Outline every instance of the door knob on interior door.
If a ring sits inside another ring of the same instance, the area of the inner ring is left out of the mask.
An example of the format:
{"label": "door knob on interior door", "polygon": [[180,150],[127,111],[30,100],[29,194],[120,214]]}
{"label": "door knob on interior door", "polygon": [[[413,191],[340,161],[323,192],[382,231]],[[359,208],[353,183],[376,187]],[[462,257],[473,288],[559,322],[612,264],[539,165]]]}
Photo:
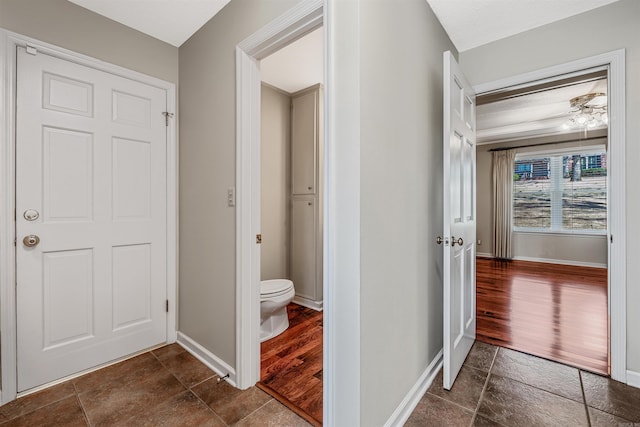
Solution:
{"label": "door knob on interior door", "polygon": [[38,245],[40,241],[40,238],[36,235],[28,235],[23,238],[23,242],[24,246],[29,247],[33,247]]}
{"label": "door knob on interior door", "polygon": [[452,236],[451,241],[453,242],[451,243],[452,247],[456,245],[456,244],[462,246],[464,243],[463,239],[461,237],[457,239],[456,238]]}

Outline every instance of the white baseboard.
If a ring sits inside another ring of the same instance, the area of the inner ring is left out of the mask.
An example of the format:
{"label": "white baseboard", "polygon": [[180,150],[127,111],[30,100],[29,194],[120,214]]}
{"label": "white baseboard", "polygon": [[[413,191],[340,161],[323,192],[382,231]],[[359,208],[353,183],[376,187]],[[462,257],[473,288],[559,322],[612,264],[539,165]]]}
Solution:
{"label": "white baseboard", "polygon": [[177,342],[190,353],[219,375],[221,377],[229,374],[228,382],[233,386],[236,387],[236,373],[234,369],[218,357],[189,337],[181,332],[177,332]]}
{"label": "white baseboard", "polygon": [[441,349],[414,385],[409,391],[402,401],[384,425],[386,427],[403,426],[433,381],[443,364],[443,352]]}
{"label": "white baseboard", "polygon": [[323,309],[323,301],[316,301],[312,300],[302,297],[296,295],[293,300],[293,302],[299,305],[316,310],[317,311],[322,311]]}
{"label": "white baseboard", "polygon": [[567,265],[588,267],[601,268],[607,268],[607,264],[585,262],[565,260],[550,259],[544,258],[524,257],[516,256],[512,259],[517,260],[547,263]]}
{"label": "white baseboard", "polygon": [[627,370],[626,375],[627,384],[634,387],[639,388],[640,388],[640,372],[630,371],[632,370]]}
{"label": "white baseboard", "polygon": [[[601,268],[607,268],[607,264],[585,262],[577,261],[566,260],[552,259],[532,257],[514,256],[513,260],[536,262],[555,264],[567,265],[588,267]],[[495,258],[493,254],[487,253],[476,253],[476,257],[483,258]]]}

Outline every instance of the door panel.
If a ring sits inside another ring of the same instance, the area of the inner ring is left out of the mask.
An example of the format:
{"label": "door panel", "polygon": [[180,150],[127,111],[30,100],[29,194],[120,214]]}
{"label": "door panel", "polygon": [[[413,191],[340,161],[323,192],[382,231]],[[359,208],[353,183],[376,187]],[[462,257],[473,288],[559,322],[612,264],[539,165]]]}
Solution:
{"label": "door panel", "polygon": [[292,134],[291,138],[292,142],[291,153],[292,157],[291,161],[292,173],[292,191],[293,195],[312,194],[316,193],[317,189],[316,177],[317,175],[317,139],[318,135],[317,128],[317,121],[318,91],[315,90],[296,97],[292,98]]}
{"label": "door panel", "polygon": [[43,131],[43,211],[46,222],[71,221],[93,221],[93,135],[89,133],[55,128],[44,126]]}
{"label": "door panel", "polygon": [[444,232],[443,246],[444,264],[444,353],[443,384],[446,389],[451,388],[475,339],[475,188],[475,95],[449,51],[444,53],[444,138],[443,142],[444,164],[444,199],[443,204]]}
{"label": "door panel", "polygon": [[43,282],[44,346],[45,350],[64,345],[94,336],[93,321],[93,252],[90,248],[84,250],[49,252],[43,254],[43,265],[44,277]]}
{"label": "door panel", "polygon": [[[166,94],[164,90],[39,53],[32,55],[18,48],[16,133],[17,341],[18,391],[23,391],[131,354],[166,341],[166,128],[162,112],[166,110]],[[38,235],[41,241],[32,248],[22,243],[22,238],[29,235]],[[39,216],[29,220],[22,214],[28,210],[38,211]]]}
{"label": "door panel", "polygon": [[317,210],[315,206],[316,201],[314,196],[305,196],[301,197],[294,197],[292,203],[292,231],[291,262],[291,279],[294,284],[296,295],[313,300],[317,300],[316,289],[316,238]]}

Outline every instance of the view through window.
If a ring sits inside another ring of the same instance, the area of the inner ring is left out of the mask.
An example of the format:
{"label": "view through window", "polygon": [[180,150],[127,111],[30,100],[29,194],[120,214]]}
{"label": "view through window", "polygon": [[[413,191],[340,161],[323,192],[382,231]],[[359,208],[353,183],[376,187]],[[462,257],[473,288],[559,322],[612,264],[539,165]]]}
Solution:
{"label": "view through window", "polygon": [[515,231],[561,232],[578,233],[605,233],[607,228],[607,159],[605,150],[557,154],[537,154],[533,156],[516,155],[513,177],[513,222]]}

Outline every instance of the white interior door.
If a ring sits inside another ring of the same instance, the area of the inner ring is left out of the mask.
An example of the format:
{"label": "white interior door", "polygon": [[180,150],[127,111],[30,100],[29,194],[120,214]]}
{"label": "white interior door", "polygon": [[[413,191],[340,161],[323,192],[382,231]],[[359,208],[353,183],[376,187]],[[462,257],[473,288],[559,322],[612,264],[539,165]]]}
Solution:
{"label": "white interior door", "polygon": [[18,391],[23,391],[110,361],[166,341],[166,128],[163,113],[166,109],[166,91],[40,53],[31,54],[19,47],[17,79],[16,174],[17,339]]}
{"label": "white interior door", "polygon": [[443,384],[446,389],[451,388],[475,339],[475,239],[476,235],[475,192],[475,95],[471,87],[467,82],[451,53],[447,51],[444,55],[444,138],[443,142],[444,164],[444,200],[443,207],[444,229],[443,241],[444,261],[444,355]]}

